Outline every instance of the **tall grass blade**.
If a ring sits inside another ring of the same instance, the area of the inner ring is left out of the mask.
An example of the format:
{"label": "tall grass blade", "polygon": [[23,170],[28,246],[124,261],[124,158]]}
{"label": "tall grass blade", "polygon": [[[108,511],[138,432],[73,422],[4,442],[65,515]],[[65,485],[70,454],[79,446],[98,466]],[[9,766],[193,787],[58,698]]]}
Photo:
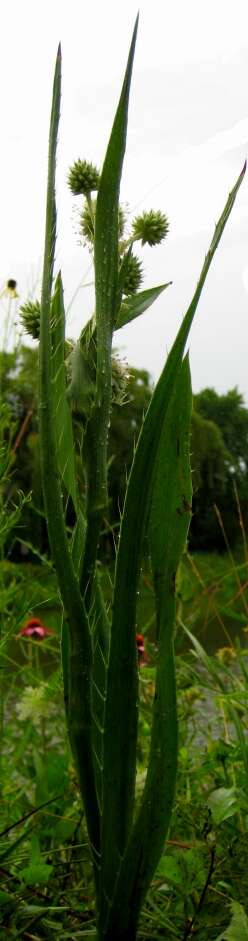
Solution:
{"label": "tall grass blade", "polygon": [[119,253],[118,248],[119,241],[118,234],[118,213],[120,184],[126,141],[129,96],[138,24],[138,15],[136,20],[121,94],[115,117],[103,166],[97,200],[94,241],[96,306],[96,317],[98,341],[98,354],[101,360],[101,366],[105,365],[104,360],[106,343],[110,343],[112,334],[116,308],[116,299],[118,280]]}
{"label": "tall grass blade", "polygon": [[61,480],[65,487],[68,495],[72,500],[76,517],[76,522],[71,541],[71,549],[74,569],[79,578],[83,558],[86,524],[80,502],[76,474],[74,444],[71,412],[68,402],[65,363],[65,315],[62,280],[60,272],[56,280],[51,305],[51,348],[52,392],[55,430],[58,462]]}
{"label": "tall grass blade", "polygon": [[40,420],[41,466],[43,489],[50,543],[61,595],[68,619],[70,635],[66,682],[68,690],[67,720],[71,745],[78,771],[83,798],[90,839],[93,850],[99,851],[99,815],[95,784],[91,737],[91,698],[92,646],[88,620],[73,565],[67,537],[61,494],[61,488],[53,405],[53,388],[52,349],[50,313],[56,234],[56,210],[55,187],[56,153],[60,106],[61,84],[61,52],[59,47],[55,71],[49,141],[47,199],[44,261],[41,304],[40,339]]}
{"label": "tall grass blade", "polygon": [[143,542],[151,506],[152,492],[162,432],[180,370],[184,348],[211,262],[232,208],[245,171],[244,167],[231,193],[218,223],[207,255],[205,260],[197,287],[152,398],[139,439],[129,479],[123,515],[117,556],[113,605],[113,617],[111,637],[105,722],[104,751],[104,782],[102,836],[103,853],[102,872],[104,891],[110,902],[114,876],[118,871],[130,831],[134,799],[137,731],[137,705],[138,687],[135,633],[137,593]]}
{"label": "tall grass blade", "polygon": [[57,447],[58,460],[61,478],[65,486],[67,493],[71,498],[76,512],[79,504],[75,471],[75,458],[71,414],[68,403],[67,396],[65,361],[65,317],[62,280],[60,272],[57,277],[51,305],[51,309],[52,373],[52,384],[54,419]]}
{"label": "tall grass blade", "polygon": [[186,540],[190,519],[192,492],[189,453],[189,440],[192,399],[189,364],[187,357],[183,362],[178,374],[173,396],[164,421],[159,444],[148,528],[149,532],[154,580],[158,639],[158,660],[153,712],[152,736],[147,776],[141,806],[121,868],[112,910],[109,914],[109,927],[113,932],[122,911],[122,921],[127,933],[136,926],[140,909],[153,874],[162,852],[169,824],[174,793],[177,763],[177,724],[175,674],[173,647],[173,633],[175,617],[175,575]]}

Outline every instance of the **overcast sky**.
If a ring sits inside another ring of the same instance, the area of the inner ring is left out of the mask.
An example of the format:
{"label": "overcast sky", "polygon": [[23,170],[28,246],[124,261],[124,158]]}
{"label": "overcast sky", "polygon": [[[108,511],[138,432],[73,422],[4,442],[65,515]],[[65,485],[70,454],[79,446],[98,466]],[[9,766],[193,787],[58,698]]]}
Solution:
{"label": "overcast sky", "polygon": [[[147,314],[116,335],[116,342],[130,365],[147,368],[157,379],[194,289],[215,224],[248,153],[248,0],[186,0],[173,0],[173,4],[158,0],[140,0],[140,20],[131,92],[127,146],[121,193],[122,202],[128,202],[130,216],[149,208],[161,209],[170,217],[170,237],[156,249],[144,249],[145,287],[170,280],[174,283]],[[1,103],[1,151],[0,198],[1,239],[0,288],[8,278],[16,278],[21,302],[29,293],[39,295],[42,260],[48,133],[53,71],[58,41],[62,43],[63,87],[57,173],[58,205],[58,243],[56,265],[62,268],[68,317],[68,334],[77,337],[93,306],[92,288],[81,286],[92,280],[89,254],[79,243],[77,218],[81,200],[72,199],[66,184],[67,169],[79,156],[101,166],[117,104],[138,4],[132,0],[93,0],[89,3],[59,0],[40,3],[35,0],[10,0],[1,6],[0,71]],[[248,401],[248,177],[247,173],[213,263],[191,333],[190,350],[193,390],[213,385],[220,393],[237,385]],[[2,298],[2,318],[6,301]]]}

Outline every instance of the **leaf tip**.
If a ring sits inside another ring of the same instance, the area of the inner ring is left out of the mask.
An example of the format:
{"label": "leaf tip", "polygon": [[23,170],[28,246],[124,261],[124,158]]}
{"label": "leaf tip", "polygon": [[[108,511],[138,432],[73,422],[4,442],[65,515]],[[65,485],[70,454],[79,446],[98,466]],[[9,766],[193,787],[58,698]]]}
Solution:
{"label": "leaf tip", "polygon": [[137,40],[136,39],[137,33],[139,21],[140,11],[138,10],[136,17],[134,26],[133,39]]}

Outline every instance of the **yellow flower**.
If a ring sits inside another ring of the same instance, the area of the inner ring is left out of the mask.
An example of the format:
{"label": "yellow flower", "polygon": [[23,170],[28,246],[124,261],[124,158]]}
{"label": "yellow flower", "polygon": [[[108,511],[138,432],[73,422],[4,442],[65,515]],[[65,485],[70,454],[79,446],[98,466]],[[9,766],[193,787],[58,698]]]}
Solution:
{"label": "yellow flower", "polygon": [[6,283],[5,287],[4,288],[0,294],[0,298],[4,296],[7,296],[14,299],[19,297],[17,290],[17,284],[16,280],[12,279],[9,279]]}
{"label": "yellow flower", "polygon": [[218,649],[217,654],[218,659],[222,662],[228,664],[231,660],[236,658],[236,651],[233,647],[229,646],[225,646],[223,647]]}

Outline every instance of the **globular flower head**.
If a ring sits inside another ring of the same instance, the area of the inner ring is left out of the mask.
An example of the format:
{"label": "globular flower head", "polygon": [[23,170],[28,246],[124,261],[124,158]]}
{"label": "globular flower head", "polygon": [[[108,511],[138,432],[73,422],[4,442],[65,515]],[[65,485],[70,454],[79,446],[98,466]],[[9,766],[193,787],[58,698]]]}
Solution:
{"label": "globular flower head", "polygon": [[26,332],[34,339],[39,339],[40,333],[40,305],[39,301],[33,302],[29,301],[22,305],[19,310],[21,322]]}
{"label": "globular flower head", "polygon": [[[92,200],[90,207],[86,201],[80,216],[80,225],[81,233],[87,242],[92,245],[94,240],[95,224],[96,200]],[[119,239],[121,239],[123,235],[125,224],[125,214],[123,208],[119,205],[118,218],[118,231]]]}
{"label": "globular flower head", "polygon": [[23,722],[30,721],[38,728],[40,727],[40,721],[51,716],[51,702],[49,694],[49,685],[45,682],[41,682],[38,687],[26,686],[21,699],[16,707],[18,718],[18,720]]}
{"label": "globular flower head", "polygon": [[141,240],[142,245],[147,243],[151,246],[158,244],[166,237],[169,227],[168,219],[165,214],[159,211],[151,210],[147,212],[145,211],[141,216],[137,216],[133,221],[132,226],[132,236],[133,240]]}
{"label": "globular flower head", "polygon": [[129,377],[129,375],[126,364],[120,361],[116,353],[112,357],[112,402],[120,406],[126,403],[127,399],[127,384]]}
{"label": "globular flower head", "polygon": [[68,185],[74,195],[82,195],[87,196],[93,191],[98,190],[99,187],[100,175],[96,167],[91,163],[78,159],[69,170],[68,179]]}
{"label": "globular flower head", "polygon": [[237,653],[234,647],[230,646],[225,646],[223,647],[218,649],[217,652],[217,656],[220,661],[226,664],[230,663],[232,660],[236,658],[237,654]]}
{"label": "globular flower head", "polygon": [[95,218],[96,204],[96,200],[92,200],[91,206],[90,208],[86,200],[80,216],[80,231],[85,240],[92,246],[94,240]]}
{"label": "globular flower head", "polygon": [[137,292],[141,284],[143,277],[143,272],[142,265],[138,257],[134,254],[130,254],[126,260],[125,276],[122,290],[125,295],[129,295],[133,294]]}
{"label": "globular flower head", "polygon": [[54,635],[54,631],[51,629],[46,627],[42,623],[39,618],[30,618],[22,628],[20,632],[17,636],[20,638],[29,638],[37,640],[44,640],[48,636]]}

